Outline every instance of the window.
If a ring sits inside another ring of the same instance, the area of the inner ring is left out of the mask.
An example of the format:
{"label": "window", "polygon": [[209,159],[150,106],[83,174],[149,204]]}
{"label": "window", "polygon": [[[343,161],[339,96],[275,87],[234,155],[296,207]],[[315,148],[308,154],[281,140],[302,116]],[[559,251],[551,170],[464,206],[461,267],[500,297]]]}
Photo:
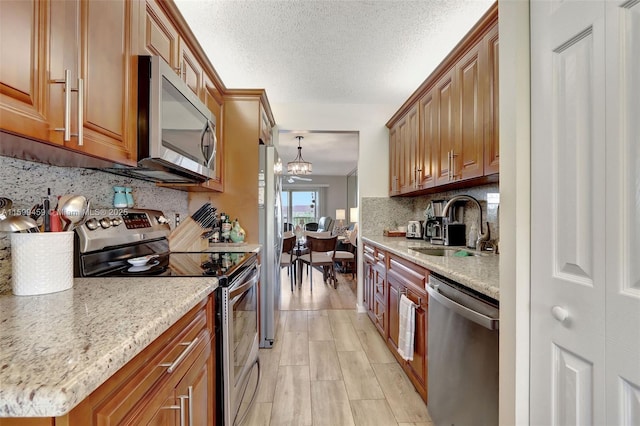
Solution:
{"label": "window", "polygon": [[319,202],[319,194],[317,190],[282,190],[282,197],[283,222],[293,224],[294,227],[298,225],[302,227],[307,223],[312,222],[318,222]]}

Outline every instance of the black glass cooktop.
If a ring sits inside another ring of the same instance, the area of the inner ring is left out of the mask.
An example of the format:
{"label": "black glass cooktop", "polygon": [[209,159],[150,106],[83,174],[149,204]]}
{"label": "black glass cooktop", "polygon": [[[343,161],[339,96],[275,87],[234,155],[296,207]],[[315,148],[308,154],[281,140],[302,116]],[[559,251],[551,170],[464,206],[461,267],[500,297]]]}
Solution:
{"label": "black glass cooktop", "polygon": [[204,252],[200,253],[172,252],[150,257],[146,263],[133,265],[127,260],[108,261],[107,271],[99,276],[111,277],[118,276],[158,276],[191,277],[211,276],[213,277],[230,276],[246,262],[255,257],[255,253],[235,252],[222,252],[216,253]]}

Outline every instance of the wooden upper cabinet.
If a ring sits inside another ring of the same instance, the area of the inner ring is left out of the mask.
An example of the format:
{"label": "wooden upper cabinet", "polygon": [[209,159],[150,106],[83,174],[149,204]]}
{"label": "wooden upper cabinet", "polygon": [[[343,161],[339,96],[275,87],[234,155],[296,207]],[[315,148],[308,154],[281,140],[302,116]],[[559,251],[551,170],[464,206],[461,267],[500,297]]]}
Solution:
{"label": "wooden upper cabinet", "polygon": [[270,145],[273,143],[272,136],[272,130],[273,126],[272,126],[268,115],[265,110],[261,104],[260,113],[261,118],[260,125],[260,139],[262,143],[266,145]]}
{"label": "wooden upper cabinet", "polygon": [[2,0],[0,4],[0,128],[12,132],[45,141],[49,140],[51,129],[46,95],[49,77],[46,64],[46,41],[48,36],[47,5],[41,1]]}
{"label": "wooden upper cabinet", "polygon": [[[458,188],[495,181],[499,172],[498,97],[498,11],[496,2],[458,45],[414,93],[388,122],[390,151],[390,195],[420,194],[449,188]],[[414,124],[412,113],[417,117]]]}
{"label": "wooden upper cabinet", "polygon": [[[103,158],[132,165],[136,163],[137,119],[137,84],[135,68],[138,64],[133,62],[131,35],[135,24],[132,20],[133,2],[125,1],[121,2],[115,1],[92,2],[80,1],[80,55],[79,74],[84,81],[83,113],[84,139],[82,146],[76,141],[65,143],[67,147]],[[66,2],[53,2],[53,5]]]}
{"label": "wooden upper cabinet", "polygon": [[[1,71],[0,128],[30,138],[59,145],[100,158],[127,164],[135,164],[132,153],[135,142],[135,120],[130,119],[131,108],[135,106],[135,87],[133,80],[131,57],[132,2],[40,1],[1,1],[0,6],[1,32]],[[69,136],[67,141],[62,130],[67,125]],[[62,82],[68,72],[68,88]],[[78,133],[84,134],[81,142]]]}
{"label": "wooden upper cabinet", "polygon": [[396,195],[400,193],[399,180],[399,174],[400,170],[399,166],[400,158],[400,141],[398,129],[398,123],[389,129],[389,157],[390,161],[389,186],[389,191],[390,195]]}
{"label": "wooden upper cabinet", "polygon": [[430,188],[435,185],[436,151],[438,136],[438,109],[436,99],[434,95],[434,90],[432,89],[420,99],[419,103],[420,131],[417,154],[418,182],[419,188]]}
{"label": "wooden upper cabinet", "polygon": [[216,126],[215,130],[216,138],[215,176],[200,186],[205,190],[223,191],[224,187],[223,183],[224,169],[224,152],[223,129],[223,110],[224,102],[221,94],[204,73],[203,94],[205,104],[213,114],[216,120]]}
{"label": "wooden upper cabinet", "polygon": [[160,56],[178,73],[180,73],[179,47],[180,39],[178,30],[169,19],[166,14],[159,6],[157,2],[153,0],[149,0],[145,3],[146,8],[144,15],[144,41],[146,54]]}
{"label": "wooden upper cabinet", "polygon": [[443,185],[451,182],[452,178],[452,152],[455,147],[454,141],[455,135],[455,113],[454,76],[455,78],[454,70],[449,70],[435,85],[434,90],[435,104],[438,118],[437,121],[438,131],[435,146],[436,159],[435,170],[435,181],[436,185]]}
{"label": "wooden upper cabinet", "polygon": [[497,25],[488,32],[483,41],[486,52],[486,56],[484,88],[484,175],[499,173],[499,44],[498,29]]}
{"label": "wooden upper cabinet", "polygon": [[202,99],[204,95],[203,78],[203,69],[190,48],[185,41],[181,38],[179,51],[180,65],[180,75],[187,85],[198,97]]}
{"label": "wooden upper cabinet", "polygon": [[481,69],[481,51],[484,44],[480,43],[471,48],[456,65],[455,70],[456,105],[454,146],[452,152],[452,180],[463,180],[483,176],[483,146],[484,142],[483,115],[484,106],[483,101],[483,87],[481,83],[485,69]]}
{"label": "wooden upper cabinet", "polygon": [[418,146],[419,130],[418,105],[416,105],[408,111],[405,123],[402,127],[401,138],[403,160],[401,162],[401,193],[410,192],[418,188],[418,169],[417,164]]}
{"label": "wooden upper cabinet", "polygon": [[177,25],[160,5],[158,0],[146,0],[145,31],[144,37],[146,54],[161,56],[176,72],[188,86],[200,99],[204,100],[205,94],[205,74],[202,66],[185,39],[181,35]]}

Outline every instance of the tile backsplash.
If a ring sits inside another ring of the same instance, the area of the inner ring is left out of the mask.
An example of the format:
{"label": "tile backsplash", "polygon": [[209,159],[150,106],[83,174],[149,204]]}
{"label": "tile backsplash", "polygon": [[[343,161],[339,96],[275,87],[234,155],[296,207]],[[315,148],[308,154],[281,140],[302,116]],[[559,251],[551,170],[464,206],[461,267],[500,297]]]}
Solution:
{"label": "tile backsplash", "polygon": [[[113,186],[132,186],[135,207],[162,210],[173,225],[174,213],[178,213],[185,218],[188,211],[188,193],[181,191],[158,187],[153,183],[120,176],[96,170],[54,166],[0,156],[0,197],[12,199],[14,209],[29,210],[35,205],[41,202],[41,198],[47,194],[47,188],[51,189],[51,195],[75,194],[84,195],[91,202],[91,210],[112,207],[113,199]],[[11,264],[10,249],[10,238],[5,234],[0,234],[0,294],[10,291]]]}
{"label": "tile backsplash", "polygon": [[[487,193],[499,193],[499,184],[489,184],[470,188],[449,191],[428,195],[412,197],[364,197],[361,201],[361,215],[362,221],[361,228],[364,233],[381,235],[386,228],[392,230],[400,226],[406,226],[409,220],[425,220],[424,212],[430,200],[448,200],[457,195],[470,195],[478,200],[482,208],[483,226],[483,231],[486,232],[486,223],[489,221],[490,239],[499,239],[499,225],[498,221],[499,205],[487,203]],[[458,219],[464,222],[467,226],[467,233],[472,223],[478,222],[478,210],[473,203],[458,202],[455,206],[464,206],[462,217]]]}

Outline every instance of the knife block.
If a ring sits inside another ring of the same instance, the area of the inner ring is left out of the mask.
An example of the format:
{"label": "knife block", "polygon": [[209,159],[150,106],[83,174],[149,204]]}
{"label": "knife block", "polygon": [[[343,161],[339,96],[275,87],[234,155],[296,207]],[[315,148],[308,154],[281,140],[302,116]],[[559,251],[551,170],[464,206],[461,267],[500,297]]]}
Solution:
{"label": "knife block", "polygon": [[181,224],[174,229],[169,236],[169,248],[171,252],[198,252],[205,251],[208,247],[208,239],[203,239],[202,235],[206,230],[200,226],[200,224],[190,217],[188,217],[182,221]]}

